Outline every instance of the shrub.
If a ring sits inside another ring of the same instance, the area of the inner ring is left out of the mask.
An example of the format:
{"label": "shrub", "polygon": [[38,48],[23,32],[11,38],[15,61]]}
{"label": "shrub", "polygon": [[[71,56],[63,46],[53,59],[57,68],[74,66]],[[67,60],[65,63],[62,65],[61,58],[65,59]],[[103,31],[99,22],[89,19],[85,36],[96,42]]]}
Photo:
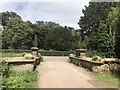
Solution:
{"label": "shrub", "polygon": [[39,53],[43,56],[70,56],[68,55],[75,52],[73,51],[49,51],[43,50],[45,51],[39,51]]}
{"label": "shrub", "polygon": [[90,57],[99,56],[103,58],[107,57],[106,56],[105,54],[94,50],[87,50],[86,52],[86,56]]}
{"label": "shrub", "polygon": [[2,61],[1,64],[2,68],[1,66],[1,75],[4,77],[8,76],[10,72],[10,69],[8,63],[7,63],[4,61]]}
{"label": "shrub", "polygon": [[1,88],[4,90],[8,90],[10,88],[29,88],[34,87],[36,80],[37,82],[38,72],[36,71],[31,72],[29,71],[25,71],[21,72],[11,72],[9,76],[10,77],[3,77],[2,80]]}
{"label": "shrub", "polygon": [[[25,50],[11,49],[3,49],[2,52],[3,52],[2,55],[4,57],[10,57],[23,56],[25,52],[26,53],[31,53],[31,50]],[[68,55],[75,52],[71,50],[72,51],[60,51],[46,50],[39,50],[39,53],[43,56],[70,56]]]}
{"label": "shrub", "polygon": [[39,72],[35,71],[31,72],[29,71],[25,71],[23,72],[18,72],[20,73],[16,72],[18,73],[15,72],[11,73],[9,79],[8,77],[8,82],[7,85],[8,83],[8,88],[28,88],[32,87],[37,79],[37,73]]}

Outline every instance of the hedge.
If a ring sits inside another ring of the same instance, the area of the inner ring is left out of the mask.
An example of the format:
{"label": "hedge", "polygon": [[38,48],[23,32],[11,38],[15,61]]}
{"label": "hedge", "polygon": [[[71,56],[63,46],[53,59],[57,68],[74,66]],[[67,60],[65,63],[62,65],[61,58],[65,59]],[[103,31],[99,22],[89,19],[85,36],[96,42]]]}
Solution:
{"label": "hedge", "polygon": [[39,53],[43,56],[67,56],[72,53],[74,53],[74,51],[39,51]]}
{"label": "hedge", "polygon": [[[72,53],[74,53],[74,51],[57,51],[43,50],[39,50],[39,53],[43,56],[67,56]],[[4,49],[3,48],[2,53],[25,53],[23,52],[27,53],[31,53],[31,50],[25,50],[11,49]]]}

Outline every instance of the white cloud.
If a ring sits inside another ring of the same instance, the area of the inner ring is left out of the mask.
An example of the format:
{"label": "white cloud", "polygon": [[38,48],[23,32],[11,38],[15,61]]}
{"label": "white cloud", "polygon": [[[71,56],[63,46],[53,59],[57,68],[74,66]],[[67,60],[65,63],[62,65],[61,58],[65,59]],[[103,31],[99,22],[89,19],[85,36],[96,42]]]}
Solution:
{"label": "white cloud", "polygon": [[[0,2],[81,2],[83,0],[0,0]],[[86,2],[88,0],[83,1]],[[89,0],[89,1],[90,1],[91,0]]]}
{"label": "white cloud", "polygon": [[[8,1],[6,0],[6,2],[2,2],[0,4],[0,11],[14,11],[19,14],[18,15],[22,16],[23,20],[29,20],[33,22],[38,21],[42,21],[40,20],[47,21],[53,21],[59,23],[64,26],[66,25],[71,27],[78,28],[79,28],[78,24],[77,23],[79,19],[82,14],[82,10],[86,4],[87,6],[90,0],[84,0],[86,1],[78,0],[63,0],[65,1],[61,0],[44,0],[44,1],[42,0],[38,2],[35,2],[36,0],[33,2],[7,2]],[[28,1],[30,0],[26,0]]]}

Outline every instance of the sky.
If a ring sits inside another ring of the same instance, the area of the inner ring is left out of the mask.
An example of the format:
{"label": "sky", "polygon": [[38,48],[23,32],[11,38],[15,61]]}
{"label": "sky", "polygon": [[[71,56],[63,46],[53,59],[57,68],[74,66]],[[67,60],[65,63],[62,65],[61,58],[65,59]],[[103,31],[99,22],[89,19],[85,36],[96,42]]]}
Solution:
{"label": "sky", "polygon": [[67,26],[77,28],[75,29],[79,29],[79,25],[77,24],[80,18],[80,16],[83,16],[82,12],[82,9],[86,8],[85,7],[85,5],[88,6],[90,1],[91,0],[14,0],[8,1],[10,0],[3,0],[5,1],[0,0],[0,12],[7,11],[13,11],[15,12],[22,17],[23,20],[26,21],[28,20],[32,22],[33,23],[35,23],[37,21],[52,21],[58,23],[63,26]]}

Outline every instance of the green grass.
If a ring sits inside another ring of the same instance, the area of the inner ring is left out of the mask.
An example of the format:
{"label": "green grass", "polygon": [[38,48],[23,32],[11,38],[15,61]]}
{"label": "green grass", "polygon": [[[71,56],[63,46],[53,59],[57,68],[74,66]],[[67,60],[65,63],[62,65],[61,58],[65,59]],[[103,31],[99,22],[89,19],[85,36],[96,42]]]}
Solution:
{"label": "green grass", "polygon": [[29,71],[25,71],[21,72],[11,72],[9,76],[6,78],[4,78],[4,84],[3,84],[5,88],[35,88],[38,76],[38,72],[36,71],[31,72]]}
{"label": "green grass", "polygon": [[99,73],[97,73],[91,72],[92,77],[93,76],[98,80],[110,85],[117,86],[118,86],[120,79],[120,77],[107,74]]}
{"label": "green grass", "polygon": [[99,83],[99,81],[102,82],[108,86],[110,86],[110,85],[118,87],[118,86],[120,83],[120,76],[117,76],[105,73],[97,73],[93,72],[87,68],[86,68],[82,66],[79,67],[81,67],[85,70],[90,73],[93,78],[95,78]]}
{"label": "green grass", "polygon": [[1,56],[4,57],[15,57],[22,56],[23,53],[16,53],[14,52],[10,53],[12,52],[8,52],[6,53],[0,53]]}
{"label": "green grass", "polygon": [[[22,56],[23,53],[31,53],[31,50],[8,50],[10,49],[6,50],[8,49],[4,50],[2,51],[4,52],[0,53],[0,56],[5,57],[15,57]],[[39,53],[43,56],[68,56],[70,54],[75,52],[73,51],[57,51],[43,50],[39,50]]]}

